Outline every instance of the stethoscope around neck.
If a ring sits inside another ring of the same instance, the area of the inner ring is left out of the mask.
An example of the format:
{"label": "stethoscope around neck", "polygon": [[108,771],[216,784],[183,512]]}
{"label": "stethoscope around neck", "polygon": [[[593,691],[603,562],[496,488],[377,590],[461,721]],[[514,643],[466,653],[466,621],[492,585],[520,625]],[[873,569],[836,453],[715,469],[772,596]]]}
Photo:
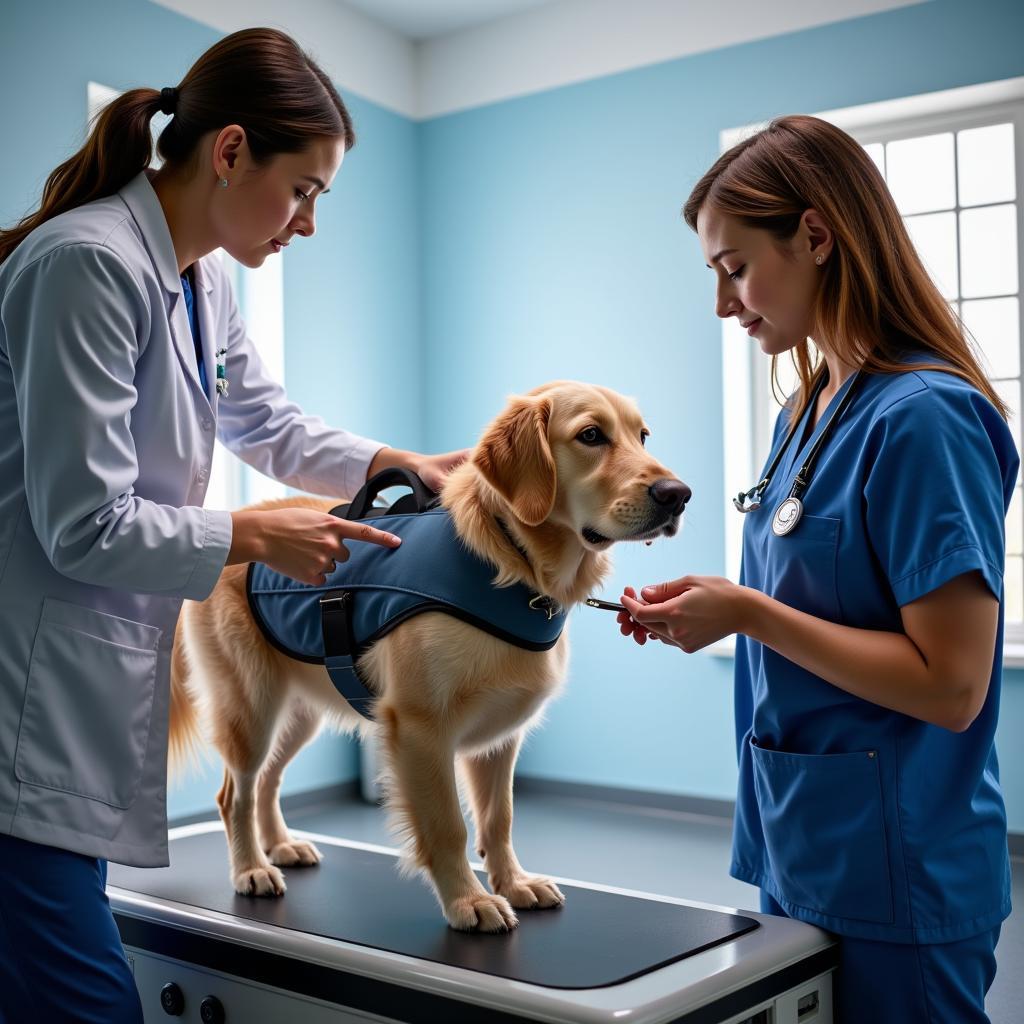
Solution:
{"label": "stethoscope around neck", "polygon": [[[829,418],[796,474],[789,494],[775,509],[771,525],[773,533],[780,538],[794,531],[803,514],[802,496],[811,482],[814,469],[819,455],[838,420],[849,405],[864,374],[858,370],[839,404]],[[763,479],[749,491],[742,492],[732,501],[738,511],[745,514],[757,510],[781,460],[799,428],[801,417],[791,425],[788,435],[767,470]],[[823,373],[815,387],[808,404],[808,408],[813,408],[827,379],[827,373]]]}

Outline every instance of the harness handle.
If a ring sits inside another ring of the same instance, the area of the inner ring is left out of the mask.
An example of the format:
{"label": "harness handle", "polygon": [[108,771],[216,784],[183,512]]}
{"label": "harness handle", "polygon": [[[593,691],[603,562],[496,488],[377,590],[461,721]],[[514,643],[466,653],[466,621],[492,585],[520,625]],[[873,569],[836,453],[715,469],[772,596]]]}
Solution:
{"label": "harness handle", "polygon": [[[401,509],[405,511],[422,512],[433,505],[436,500],[436,494],[428,488],[418,475],[410,470],[399,467],[390,467],[379,472],[369,479],[357,493],[345,511],[342,517],[349,520],[361,520],[372,510],[373,502],[384,488],[395,486],[405,486],[411,488],[414,507]],[[405,498],[399,500],[406,504]]]}

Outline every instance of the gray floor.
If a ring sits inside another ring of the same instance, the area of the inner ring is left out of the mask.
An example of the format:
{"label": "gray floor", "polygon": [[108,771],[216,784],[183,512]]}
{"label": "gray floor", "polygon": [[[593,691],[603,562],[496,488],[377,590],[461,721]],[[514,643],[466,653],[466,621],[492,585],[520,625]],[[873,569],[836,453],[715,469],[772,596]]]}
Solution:
{"label": "gray floor", "polygon": [[[708,902],[743,909],[757,909],[757,890],[726,875],[731,823],[722,819],[530,792],[517,795],[514,837],[518,856],[529,871]],[[293,809],[287,819],[294,827],[359,841],[394,846],[380,808],[355,799]],[[987,1003],[992,1024],[1018,1024],[1024,1016],[1024,918],[1019,910],[1004,923],[997,955],[999,970]],[[1024,901],[1024,861],[1015,858],[1013,865],[1013,904],[1019,909]]]}

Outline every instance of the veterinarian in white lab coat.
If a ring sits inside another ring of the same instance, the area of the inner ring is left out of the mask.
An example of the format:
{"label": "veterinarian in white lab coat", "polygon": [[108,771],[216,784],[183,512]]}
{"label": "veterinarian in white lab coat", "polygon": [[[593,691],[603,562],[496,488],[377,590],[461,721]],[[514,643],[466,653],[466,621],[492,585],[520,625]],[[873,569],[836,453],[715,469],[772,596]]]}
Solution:
{"label": "veterinarian in white lab coat", "polygon": [[[225,565],[261,560],[304,582],[318,582],[343,557],[346,536],[392,545],[397,539],[308,509],[232,512],[202,509],[216,437],[253,467],[298,489],[351,496],[372,472],[393,464],[414,468],[435,488],[463,453],[429,457],[389,448],[303,415],[268,375],[247,335],[214,249],[221,247],[252,268],[297,237],[314,234],[316,201],[329,187],[354,136],[348,113],[326,75],[284,34],[260,28],[229,35],[203,55],[176,89],[131,89],[104,110],[84,148],[50,175],[39,211],[0,236],[0,871],[0,1021],[137,1022],[143,1017],[103,890],[106,860],[149,867],[167,864],[166,783],[169,660],[181,601],[207,597]],[[157,145],[166,163],[154,177],[149,171],[151,118],[159,109],[172,116]]]}
{"label": "veterinarian in white lab coat", "polygon": [[[736,317],[772,358],[795,351],[802,380],[779,418],[762,482],[736,501],[745,516],[742,583],[692,575],[624,596],[623,632],[643,642],[650,633],[689,652],[736,632],[735,707],[739,778],[731,874],[761,888],[762,910],[819,924],[841,936],[836,1019],[877,1024],[983,1024],[1001,923],[1011,910],[1006,825],[994,740],[999,704],[1004,608],[1005,517],[1020,463],[1004,406],[978,365],[959,324],[922,265],[883,178],[857,141],[815,117],[788,117],[724,154],[695,187],[684,212],[717,279],[717,315]],[[814,367],[806,339],[812,337],[823,359]]]}

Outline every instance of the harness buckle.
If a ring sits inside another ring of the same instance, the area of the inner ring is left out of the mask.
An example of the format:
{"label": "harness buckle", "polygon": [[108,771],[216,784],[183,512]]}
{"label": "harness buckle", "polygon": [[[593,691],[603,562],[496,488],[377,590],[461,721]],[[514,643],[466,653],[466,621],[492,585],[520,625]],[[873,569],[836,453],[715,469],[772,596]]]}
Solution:
{"label": "harness buckle", "polygon": [[555,612],[555,603],[551,598],[546,595],[537,594],[529,600],[528,605],[531,610],[540,610],[545,612],[549,621],[554,618]]}

